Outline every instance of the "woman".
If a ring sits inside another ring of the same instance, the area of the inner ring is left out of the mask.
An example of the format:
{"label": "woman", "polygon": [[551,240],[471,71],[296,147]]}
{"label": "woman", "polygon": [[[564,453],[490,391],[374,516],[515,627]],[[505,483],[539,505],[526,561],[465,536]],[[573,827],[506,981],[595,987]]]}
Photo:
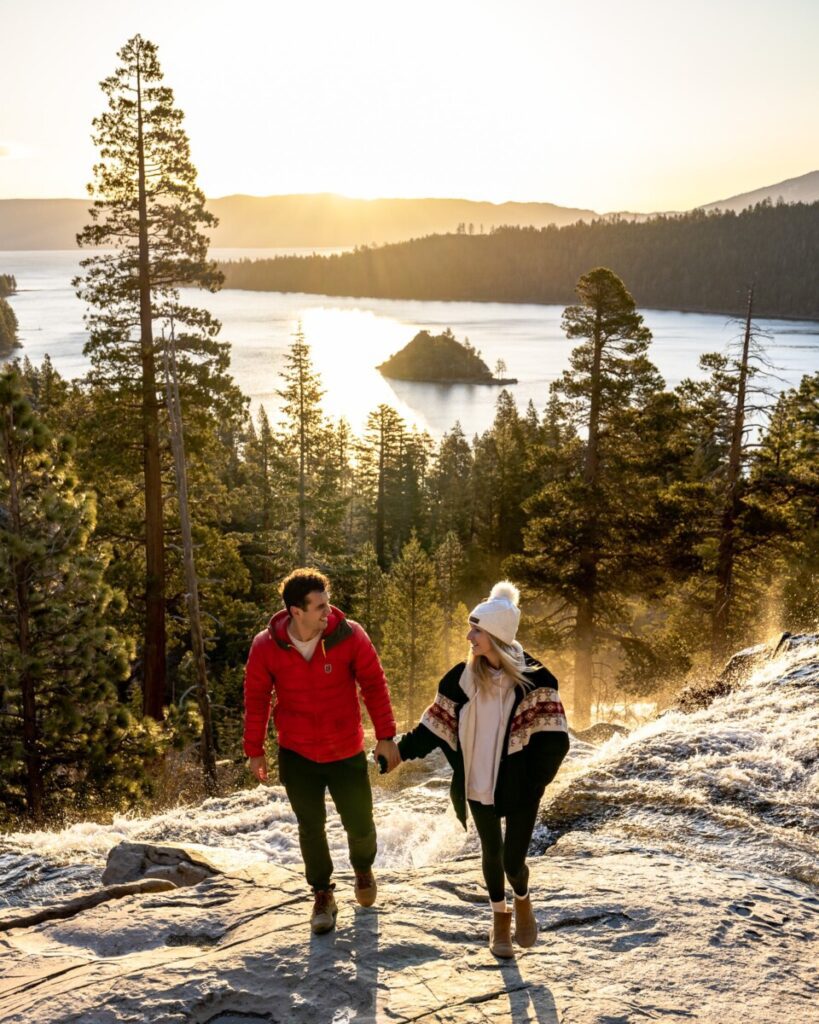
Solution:
{"label": "woman", "polygon": [[[418,726],[397,743],[403,761],[423,757],[440,746],[453,770],[450,794],[459,821],[466,827],[466,806],[468,802],[481,842],[483,872],[494,917],[488,945],[496,957],[514,957],[512,941],[512,913],[506,901],[505,876],[510,882],[514,896],[515,939],[522,948],[534,945],[538,931],[529,896],[526,857],[544,788],[554,777],[569,747],[567,723],[557,690],[557,680],[538,661],[526,654],[515,638],[520,618],[518,589],[507,581],[496,583],[488,598],[470,612],[467,639],[471,647],[467,661],[455,665],[440,681],[434,702],[426,709]],[[506,818],[505,837],[501,829],[501,818]]]}

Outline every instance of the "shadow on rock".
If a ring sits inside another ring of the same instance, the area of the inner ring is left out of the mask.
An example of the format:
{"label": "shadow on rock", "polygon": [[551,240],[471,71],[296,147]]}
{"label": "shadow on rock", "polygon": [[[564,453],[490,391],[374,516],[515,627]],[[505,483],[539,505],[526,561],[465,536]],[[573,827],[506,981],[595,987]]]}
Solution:
{"label": "shadow on rock", "polygon": [[509,960],[501,964],[501,973],[506,989],[505,997],[509,1000],[509,1019],[514,1022],[533,1021],[543,1024],[559,1024],[559,1018],[555,1001],[551,991],[546,985],[538,982],[529,982],[524,979],[515,960]]}

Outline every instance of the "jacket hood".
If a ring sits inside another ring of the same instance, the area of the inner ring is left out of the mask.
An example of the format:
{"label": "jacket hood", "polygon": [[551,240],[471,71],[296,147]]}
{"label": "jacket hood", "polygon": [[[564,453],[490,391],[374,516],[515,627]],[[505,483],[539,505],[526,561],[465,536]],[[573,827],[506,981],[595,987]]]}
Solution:
{"label": "jacket hood", "polygon": [[[290,643],[287,631],[287,627],[290,617],[287,609],[282,609],[271,618],[268,625],[268,630],[273,639],[281,646],[287,647]],[[326,639],[333,635],[346,621],[344,613],[336,607],[331,605],[327,626],[322,635],[322,639]]]}

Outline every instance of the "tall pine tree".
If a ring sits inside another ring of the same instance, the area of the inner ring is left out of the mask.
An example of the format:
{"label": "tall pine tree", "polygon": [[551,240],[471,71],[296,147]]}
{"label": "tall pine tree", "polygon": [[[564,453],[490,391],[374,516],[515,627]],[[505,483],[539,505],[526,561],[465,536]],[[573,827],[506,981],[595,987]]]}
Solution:
{"label": "tall pine tree", "polygon": [[122,460],[125,475],[133,475],[133,458],[139,455],[143,474],[145,571],[144,577],[143,706],[146,713],[161,720],[166,699],[166,564],[163,497],[161,383],[158,379],[158,321],[175,320],[183,407],[192,403],[208,410],[216,394],[227,390],[228,347],[217,341],[219,324],[203,309],[186,306],[180,301],[180,286],[218,289],[222,276],[207,258],[208,239],[202,231],[215,225],[197,183],[188,140],[170,88],[165,87],[155,45],[137,34],[119,52],[120,66],[100,84],[109,107],[94,122],[94,140],[100,155],[88,193],[94,198],[90,223],[78,237],[79,244],[102,250],[82,262],[84,274],[75,281],[79,297],[92,307],[86,319],[90,334],[85,350],[93,367],[88,379],[93,389],[98,443],[108,450],[109,461]]}
{"label": "tall pine tree", "polygon": [[292,512],[295,536],[295,556],[299,565],[306,566],[312,554],[310,536],[312,521],[315,510],[324,442],[324,426],[321,402],[324,393],[319,376],[313,368],[309,346],[299,323],[281,373],[285,385],[276,392],[283,401],[282,437],[284,450],[290,457],[294,476]]}
{"label": "tall pine tree", "polygon": [[[630,594],[650,592],[653,582],[651,545],[667,526],[658,514],[657,494],[663,488],[664,426],[667,409],[662,380],[646,355],[651,336],[622,281],[608,269],[598,268],[581,277],[577,287],[579,303],[565,309],[562,324],[569,338],[583,340],[570,356],[570,368],[553,384],[549,434],[564,438],[567,448],[562,459],[551,453],[555,475],[526,505],[531,518],[525,532],[525,555],[513,560],[512,569],[529,583],[530,590],[548,600],[570,634],[574,649],[574,721],[581,727],[589,723],[594,689],[594,655],[602,643],[628,642],[628,615],[625,603]],[[573,437],[575,430],[586,439],[579,447]]]}
{"label": "tall pine tree", "polygon": [[403,701],[405,726],[410,727],[423,706],[431,699],[435,678],[440,668],[440,637],[441,617],[438,609],[434,565],[414,533],[402,550],[400,558],[394,563],[387,579],[386,604],[381,656],[397,702]]}
{"label": "tall pine tree", "polygon": [[368,507],[365,513],[372,521],[374,546],[379,566],[385,571],[388,566],[391,552],[392,528],[392,515],[397,512],[401,491],[402,457],[405,445],[406,425],[398,413],[390,406],[382,404],[368,416],[364,435],[358,446],[358,474],[361,492],[365,495]]}

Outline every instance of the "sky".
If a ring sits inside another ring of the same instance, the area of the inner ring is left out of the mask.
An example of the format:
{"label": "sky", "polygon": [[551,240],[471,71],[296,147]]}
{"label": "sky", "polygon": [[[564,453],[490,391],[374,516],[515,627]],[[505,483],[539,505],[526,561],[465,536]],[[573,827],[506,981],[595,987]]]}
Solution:
{"label": "sky", "polygon": [[0,197],[82,197],[95,160],[90,121],[105,107],[98,83],[115,69],[118,49],[136,32],[157,43],[165,78],[183,111],[201,186],[208,196],[331,192],[367,198],[440,196],[487,200],[544,201],[603,212],[685,210],[819,169],[819,0],[414,0],[413,4],[368,0],[196,0],[24,0],[0,0]]}

